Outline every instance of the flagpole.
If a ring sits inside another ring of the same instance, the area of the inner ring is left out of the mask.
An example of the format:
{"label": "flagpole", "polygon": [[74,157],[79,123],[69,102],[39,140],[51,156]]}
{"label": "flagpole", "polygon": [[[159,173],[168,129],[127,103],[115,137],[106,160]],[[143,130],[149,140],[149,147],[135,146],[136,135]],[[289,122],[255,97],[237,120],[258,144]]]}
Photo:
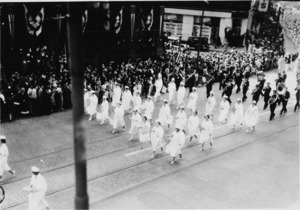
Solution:
{"label": "flagpole", "polygon": [[85,137],[84,116],[83,85],[84,75],[83,61],[82,26],[82,3],[67,3],[67,11],[69,18],[67,22],[67,33],[69,69],[70,69],[72,78],[72,93],[73,115],[73,123],[74,145],[75,169],[76,186],[75,205],[75,210],[84,209],[89,209],[89,199],[87,191],[87,171],[86,156]]}

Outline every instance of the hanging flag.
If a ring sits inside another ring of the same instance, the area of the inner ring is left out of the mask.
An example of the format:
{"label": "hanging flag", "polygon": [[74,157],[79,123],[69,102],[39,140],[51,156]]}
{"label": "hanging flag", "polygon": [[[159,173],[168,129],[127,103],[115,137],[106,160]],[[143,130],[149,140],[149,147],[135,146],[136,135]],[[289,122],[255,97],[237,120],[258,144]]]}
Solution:
{"label": "hanging flag", "polygon": [[141,16],[141,23],[144,31],[145,30],[150,31],[152,30],[153,20],[153,6],[148,13],[145,11],[140,7],[138,8],[140,8]]}
{"label": "hanging flag", "polygon": [[135,5],[130,5],[131,20],[131,41],[133,41],[134,32],[135,28],[135,12],[136,14],[135,8],[136,10]]}
{"label": "hanging flag", "polygon": [[28,33],[32,35],[38,36],[40,35],[42,31],[42,27],[44,19],[45,14],[44,13],[44,7],[42,7],[40,11],[36,14],[32,14],[27,8],[25,4],[23,4],[25,9],[25,15],[26,25]]}
{"label": "hanging flag", "polygon": [[84,32],[87,24],[88,18],[88,11],[86,8],[84,12],[82,15],[82,32]]}
{"label": "hanging flag", "polygon": [[118,34],[120,31],[122,26],[123,18],[123,6],[118,13],[117,13],[115,17],[114,30],[115,34]]}

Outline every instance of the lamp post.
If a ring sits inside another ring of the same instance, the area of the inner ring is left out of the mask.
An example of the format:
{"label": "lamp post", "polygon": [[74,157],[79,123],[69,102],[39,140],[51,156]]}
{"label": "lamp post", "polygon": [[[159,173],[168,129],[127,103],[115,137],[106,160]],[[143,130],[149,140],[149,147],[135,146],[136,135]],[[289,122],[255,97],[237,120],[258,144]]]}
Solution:
{"label": "lamp post", "polygon": [[84,209],[89,209],[88,197],[87,190],[87,175],[86,156],[85,139],[84,116],[84,110],[83,89],[84,85],[83,82],[84,78],[83,57],[83,49],[82,26],[82,15],[83,11],[82,3],[67,3],[67,16],[69,16],[67,23],[67,35],[69,62],[69,68],[71,73],[72,79],[72,92],[73,114],[73,124],[74,146],[75,168],[76,185],[75,206],[75,210]]}

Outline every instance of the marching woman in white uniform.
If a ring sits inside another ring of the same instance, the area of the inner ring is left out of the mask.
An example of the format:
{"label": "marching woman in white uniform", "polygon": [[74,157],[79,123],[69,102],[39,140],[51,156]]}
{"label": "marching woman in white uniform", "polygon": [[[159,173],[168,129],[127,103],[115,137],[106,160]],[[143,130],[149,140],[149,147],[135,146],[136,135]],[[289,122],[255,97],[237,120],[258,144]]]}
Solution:
{"label": "marching woman in white uniform", "polygon": [[146,118],[150,121],[151,121],[154,108],[154,104],[152,100],[152,97],[150,96],[148,96],[148,99],[142,104],[141,109],[145,109],[144,115],[148,117]]}
{"label": "marching woman in white uniform", "polygon": [[159,118],[158,118],[161,123],[162,126],[168,125],[168,129],[170,129],[170,125],[172,124],[173,120],[173,116],[171,116],[170,110],[170,106],[168,105],[168,101],[165,99],[164,98],[164,103],[160,110],[159,114]]}
{"label": "marching woman in white uniform", "polygon": [[196,109],[197,102],[198,98],[197,91],[195,87],[192,88],[193,91],[190,93],[189,98],[190,98],[186,108],[192,110],[192,111]]}
{"label": "marching woman in white uniform", "polygon": [[162,150],[160,151],[163,152],[163,145],[164,129],[163,129],[159,120],[156,120],[156,123],[154,127],[152,128],[151,133],[151,144],[153,152],[153,155],[150,157],[154,158],[158,149]]}
{"label": "marching woman in white uniform", "polygon": [[113,129],[112,133],[115,133],[117,128],[121,126],[123,127],[123,130],[127,130],[126,129],[124,118],[124,110],[122,106],[121,107],[121,103],[120,100],[117,104],[117,106],[114,112],[114,115],[112,123],[113,127]]}
{"label": "marching woman in white uniform", "polygon": [[3,179],[3,175],[6,171],[10,172],[13,177],[15,175],[15,171],[10,168],[7,161],[8,161],[8,159],[9,153],[8,148],[6,144],[6,137],[2,135],[0,135],[0,183]]}
{"label": "marching woman in white uniform", "polygon": [[205,115],[210,115],[212,118],[213,114],[213,110],[216,104],[216,99],[213,92],[210,92],[210,95],[207,101],[206,106],[206,110]]}
{"label": "marching woman in white uniform", "polygon": [[104,95],[103,98],[103,100],[100,106],[101,112],[98,112],[96,117],[97,117],[98,120],[100,120],[100,125],[104,124],[105,119],[106,120],[109,120],[111,123],[111,118],[109,116],[109,104],[107,100],[107,96]]}
{"label": "marching woman in white uniform", "polygon": [[183,105],[184,101],[185,92],[186,92],[184,85],[184,84],[185,83],[181,82],[177,92],[177,109],[179,109],[179,107]]}
{"label": "marching woman in white uniform", "polygon": [[131,112],[131,108],[132,94],[130,91],[128,86],[125,86],[125,90],[122,95],[122,104],[124,111],[127,111]]}
{"label": "marching woman in white uniform", "polygon": [[179,155],[179,159],[183,158],[182,157],[181,150],[185,142],[185,135],[183,131],[181,131],[181,128],[177,126],[175,129],[175,130],[170,137],[170,141],[166,148],[166,152],[168,155],[169,153],[172,158],[172,162],[171,160],[170,164],[174,164],[175,163],[175,159],[177,155]]}
{"label": "marching woman in white uniform", "polygon": [[232,126],[232,130],[234,130],[236,126],[240,126],[241,129],[242,127],[242,125],[244,117],[243,114],[244,116],[244,110],[242,102],[241,104],[241,99],[237,99],[237,101],[233,107],[231,115],[231,123],[230,123]]}
{"label": "marching woman in white uniform", "polygon": [[135,95],[134,95],[132,100],[134,105],[133,104],[133,109],[137,109],[140,113],[141,112],[141,108],[142,100],[140,96],[140,92],[138,91],[137,90]]}
{"label": "marching woman in white uniform", "polygon": [[201,132],[199,140],[199,142],[202,146],[203,147],[199,150],[203,151],[204,150],[204,146],[205,142],[209,141],[210,142],[210,146],[212,149],[213,143],[213,136],[212,138],[213,130],[213,124],[211,120],[209,115],[205,115],[201,127]]}
{"label": "marching woman in white uniform", "polygon": [[172,78],[170,83],[168,85],[168,91],[169,95],[168,100],[169,98],[169,104],[171,105],[175,103],[175,97],[176,89],[175,80],[176,79]]}
{"label": "marching woman in white uniform", "polygon": [[257,124],[259,116],[258,109],[257,104],[256,106],[256,101],[254,101],[256,100],[252,101],[252,103],[247,109],[245,113],[245,123],[247,126],[248,127],[247,132],[248,134],[250,131],[252,126],[252,128],[253,132],[255,129],[255,125]]}
{"label": "marching woman in white uniform", "polygon": [[88,114],[88,109],[90,105],[90,92],[85,89],[84,98],[84,110],[85,114]]}
{"label": "marching woman in white uniform", "polygon": [[182,128],[183,132],[186,125],[187,121],[187,117],[185,112],[184,110],[184,106],[181,106],[180,109],[177,114],[175,118],[175,127],[179,127]]}
{"label": "marching woman in white uniform", "polygon": [[87,113],[91,116],[89,116],[89,121],[92,120],[94,114],[95,115],[97,112],[98,98],[95,94],[95,92],[96,91],[92,90],[90,92],[90,104],[87,109]]}
{"label": "marching woman in white uniform", "polygon": [[28,196],[29,210],[40,210],[49,209],[49,205],[45,199],[45,195],[47,191],[47,184],[45,178],[38,172],[40,172],[38,168],[34,166],[31,168],[33,176],[32,174],[31,180],[29,186],[24,187],[23,190],[28,192],[29,193]]}
{"label": "marching woman in white uniform", "polygon": [[112,107],[116,107],[118,102],[121,100],[121,89],[118,83],[116,81],[115,84],[113,91],[112,102]]}
{"label": "marching woman in white uniform", "polygon": [[285,69],[285,60],[282,54],[281,56],[278,60],[277,65],[278,63],[278,73],[281,73],[282,75],[282,73]]}
{"label": "marching woman in white uniform", "polygon": [[143,120],[141,128],[139,130],[139,140],[141,144],[141,147],[138,149],[143,149],[143,146],[142,145],[147,142],[149,142],[151,145],[150,138],[150,130],[151,126],[149,120],[148,121],[147,116],[143,116]]}
{"label": "marching woman in white uniform", "polygon": [[194,110],[192,115],[189,118],[188,122],[188,126],[190,138],[190,142],[192,141],[193,137],[198,138],[200,134],[200,120],[198,116],[197,115],[197,110]]}
{"label": "marching woman in white uniform", "polygon": [[138,135],[139,133],[139,129],[141,128],[142,124],[142,117],[140,113],[139,113],[137,109],[135,109],[132,115],[131,122],[131,128],[129,132],[130,133],[130,137],[129,141],[133,140],[133,137]]}
{"label": "marching woman in white uniform", "polygon": [[219,118],[218,120],[221,125],[227,123],[227,119],[229,110],[230,109],[230,105],[227,99],[228,98],[225,94],[223,97],[223,99],[220,103],[220,111]]}
{"label": "marching woman in white uniform", "polygon": [[161,73],[158,73],[158,78],[155,82],[155,86],[156,90],[155,88],[154,102],[156,102],[158,99],[159,96],[161,99],[161,95],[160,93],[162,89],[163,85],[162,77]]}

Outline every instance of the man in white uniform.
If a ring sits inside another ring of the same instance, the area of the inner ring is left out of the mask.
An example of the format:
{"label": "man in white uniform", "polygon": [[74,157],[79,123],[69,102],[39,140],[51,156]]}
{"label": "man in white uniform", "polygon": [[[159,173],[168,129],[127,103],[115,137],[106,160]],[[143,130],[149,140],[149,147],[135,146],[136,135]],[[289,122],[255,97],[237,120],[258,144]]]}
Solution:
{"label": "man in white uniform", "polygon": [[164,130],[161,125],[161,122],[158,120],[156,120],[156,124],[155,125],[152,129],[151,132],[151,137],[150,135],[151,140],[151,144],[153,152],[153,155],[150,157],[154,158],[156,155],[157,150],[160,148],[161,152],[163,152],[163,142]]}
{"label": "man in white uniform", "polygon": [[247,132],[248,134],[250,131],[252,126],[252,131],[256,130],[255,129],[255,125],[257,124],[259,116],[258,109],[257,104],[256,106],[256,101],[254,101],[256,100],[252,101],[252,103],[248,108],[245,113],[245,123],[247,126],[248,127]]}
{"label": "man in white uniform", "polygon": [[216,98],[214,97],[214,93],[212,92],[210,92],[210,95],[207,101],[206,106],[206,110],[205,115],[210,115],[212,118],[213,114],[213,110],[216,104]]}
{"label": "man in white uniform", "polygon": [[100,106],[101,112],[99,113],[98,111],[97,115],[97,119],[100,120],[100,125],[104,124],[104,121],[107,120],[111,121],[111,118],[109,116],[109,104],[107,100],[107,96],[104,95],[103,98],[103,100]]}
{"label": "man in white uniform", "polygon": [[94,114],[95,115],[97,111],[98,100],[98,98],[95,94],[95,91],[93,90],[91,90],[90,93],[90,105],[87,110],[88,114],[90,115],[89,120],[89,121],[92,120]]}
{"label": "man in white uniform", "polygon": [[49,205],[45,199],[45,195],[47,191],[47,184],[43,176],[39,173],[40,171],[37,167],[33,166],[31,170],[33,175],[32,174],[31,180],[29,186],[28,186],[22,189],[28,192],[29,210],[36,210],[49,209]]}
{"label": "man in white uniform", "polygon": [[120,101],[121,97],[121,89],[118,83],[116,81],[115,84],[113,91],[112,103],[112,107],[116,107],[118,102]]}
{"label": "man in white uniform", "polygon": [[200,150],[202,151],[204,150],[204,146],[205,142],[209,141],[210,142],[210,146],[212,149],[213,143],[213,136],[212,138],[213,132],[213,124],[211,120],[209,115],[205,115],[204,117],[204,121],[202,123],[201,128],[201,132],[199,140],[199,142],[202,146]]}
{"label": "man in white uniform", "polygon": [[134,105],[133,106],[134,111],[136,109],[140,112],[141,112],[141,108],[142,100],[140,96],[140,92],[138,91],[137,90],[135,95],[134,95],[132,100]]}
{"label": "man in white uniform", "polygon": [[191,110],[195,110],[197,107],[196,108],[198,98],[197,91],[198,90],[194,87],[193,86],[192,91],[189,96],[189,101],[186,108]]}
{"label": "man in white uniform", "polygon": [[3,179],[3,176],[4,172],[8,171],[13,176],[15,175],[15,171],[10,168],[7,161],[8,161],[8,159],[9,153],[8,148],[6,144],[6,137],[2,135],[0,135],[0,183]]}
{"label": "man in white uniform", "polygon": [[182,83],[181,81],[180,86],[178,89],[177,96],[177,109],[184,104],[184,98],[186,90],[185,89],[183,81]]}
{"label": "man in white uniform", "polygon": [[124,110],[122,106],[121,107],[121,103],[120,100],[117,104],[117,106],[114,113],[113,122],[112,120],[113,129],[112,133],[115,133],[117,128],[122,125],[124,132],[126,129],[124,118]]}
{"label": "man in white uniform", "polygon": [[184,131],[187,121],[187,117],[185,112],[184,110],[184,106],[181,106],[180,109],[177,114],[175,118],[176,122],[175,120],[175,126],[179,126]]}
{"label": "man in white uniform", "polygon": [[237,99],[237,102],[234,104],[231,115],[231,120],[232,130],[234,130],[236,126],[240,126],[240,128],[242,128],[242,124],[244,116],[243,117],[244,113],[244,110],[242,102],[241,104],[241,99]]}
{"label": "man in white uniform", "polygon": [[168,129],[170,129],[170,125],[171,125],[173,121],[173,117],[171,116],[170,107],[168,104],[168,102],[165,98],[164,100],[164,103],[160,110],[158,119],[160,120],[162,126],[166,125],[166,124],[168,125]]}
{"label": "man in white uniform", "polygon": [[137,109],[135,109],[132,115],[131,122],[131,127],[129,131],[130,135],[130,137],[129,141],[132,141],[134,136],[137,136],[139,133],[139,129],[141,128],[142,124],[142,117],[140,113],[139,113]]}
{"label": "man in white uniform", "polygon": [[229,110],[230,109],[230,105],[227,99],[228,98],[225,94],[223,97],[223,99],[220,103],[220,113],[219,118],[218,120],[221,125],[227,123],[227,119]]}
{"label": "man in white uniform", "polygon": [[179,155],[179,159],[183,158],[182,157],[181,150],[185,142],[185,135],[183,131],[182,132],[180,127],[176,127],[176,128],[172,135],[171,136],[170,141],[166,148],[166,153],[171,155],[170,156],[172,157],[172,162],[171,160],[170,164],[174,164],[175,163],[175,159],[177,155]]}
{"label": "man in white uniform", "polygon": [[122,99],[122,104],[124,111],[128,111],[131,112],[131,108],[132,94],[130,91],[128,86],[125,86],[125,91],[123,92]]}
{"label": "man in white uniform", "polygon": [[161,95],[160,93],[162,89],[163,85],[162,77],[161,73],[158,74],[158,78],[155,82],[155,86],[156,88],[154,97],[154,101],[155,103],[158,99],[159,96],[161,99]]}
{"label": "man in white uniform", "polygon": [[171,105],[175,103],[175,97],[176,89],[175,80],[176,79],[172,78],[170,83],[168,84],[169,100],[169,104]]}
{"label": "man in white uniform", "polygon": [[143,104],[140,108],[145,110],[144,115],[148,117],[146,118],[150,121],[151,121],[154,108],[154,104],[152,100],[152,97],[150,96],[148,96],[148,98]]}
{"label": "man in white uniform", "polygon": [[197,115],[197,110],[194,110],[192,115],[189,118],[188,123],[188,127],[190,138],[190,142],[192,141],[193,137],[198,138],[200,134],[200,120],[198,116]]}

